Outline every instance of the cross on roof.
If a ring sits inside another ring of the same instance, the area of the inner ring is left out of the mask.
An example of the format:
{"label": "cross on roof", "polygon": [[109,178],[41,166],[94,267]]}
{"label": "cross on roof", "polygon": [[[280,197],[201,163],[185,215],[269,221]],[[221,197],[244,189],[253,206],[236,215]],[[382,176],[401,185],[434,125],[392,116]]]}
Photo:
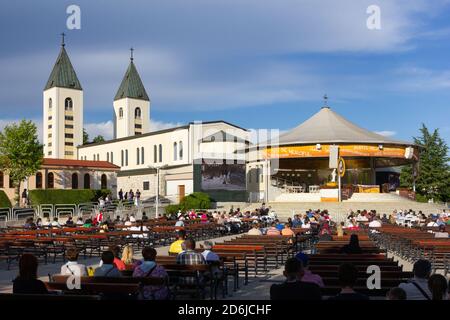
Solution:
{"label": "cross on roof", "polygon": [[324,100],[324,106],[327,107],[328,105],[327,106],[328,98],[327,94],[325,94],[323,98]]}
{"label": "cross on roof", "polygon": [[130,59],[132,62],[134,58],[133,57],[133,53],[134,49],[132,46],[130,49],[131,54],[130,52]]}
{"label": "cross on roof", "polygon": [[67,35],[63,32],[64,33],[61,33],[62,38],[62,42],[61,44],[64,48],[65,44],[65,35]]}

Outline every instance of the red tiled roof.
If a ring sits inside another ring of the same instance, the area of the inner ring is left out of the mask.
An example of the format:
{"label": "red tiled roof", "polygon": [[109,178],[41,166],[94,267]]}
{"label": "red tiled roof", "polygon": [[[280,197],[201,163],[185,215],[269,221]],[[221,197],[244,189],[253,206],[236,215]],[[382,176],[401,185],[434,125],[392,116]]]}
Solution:
{"label": "red tiled roof", "polygon": [[100,168],[105,169],[120,169],[120,167],[106,161],[100,161],[82,160],[66,159],[48,158],[44,158],[43,161],[43,166],[55,166],[78,167]]}

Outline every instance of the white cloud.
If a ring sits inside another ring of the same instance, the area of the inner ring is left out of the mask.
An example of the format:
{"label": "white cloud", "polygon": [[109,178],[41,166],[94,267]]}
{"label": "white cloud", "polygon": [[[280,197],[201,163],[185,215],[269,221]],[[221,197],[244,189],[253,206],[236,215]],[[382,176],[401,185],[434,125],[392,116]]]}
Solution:
{"label": "white cloud", "polygon": [[151,120],[150,123],[150,130],[151,132],[156,131],[172,128],[177,127],[184,125],[183,123],[176,122],[166,122],[154,120]]}
{"label": "white cloud", "polygon": [[[136,45],[135,62],[152,102],[153,110],[183,111],[187,108],[198,110],[213,110],[309,100],[318,100],[332,83],[345,88],[337,88],[333,100],[353,97],[361,93],[371,75],[331,74],[295,59],[284,59],[285,55],[301,53],[333,53],[337,52],[380,53],[412,49],[412,39],[434,33],[443,34],[447,31],[429,30],[425,22],[438,13],[449,0],[418,0],[404,1],[378,0],[376,4],[381,8],[381,30],[368,30],[366,26],[367,8],[373,0],[322,0],[282,0],[263,3],[259,0],[194,0],[189,2],[189,11],[185,0],[172,0],[156,4],[140,1],[130,1],[127,5],[101,6],[87,4],[90,17],[101,20],[98,32],[104,32],[103,37],[95,37],[95,45],[88,44],[96,34],[84,34],[83,39],[88,45],[80,46],[70,41],[66,47],[84,90],[85,109],[111,112],[113,98],[128,64],[129,44]],[[21,111],[34,115],[41,114],[42,89],[57,56],[57,49],[42,45],[29,52],[0,60],[0,106],[19,106]],[[103,28],[111,28],[114,42],[106,36]],[[107,130],[95,125],[92,130]],[[127,28],[116,28],[126,23]],[[446,83],[446,74],[440,81]]]}
{"label": "white cloud", "polygon": [[375,131],[375,133],[376,133],[383,136],[387,137],[391,137],[396,135],[397,133],[396,131],[384,130],[382,131]]}
{"label": "white cloud", "polygon": [[430,91],[446,89],[450,89],[450,70],[441,70],[435,70],[424,68],[412,66],[408,66],[406,67],[402,67],[393,71],[394,75],[399,76],[400,80],[395,84],[393,85],[394,89],[400,90],[411,91]]}
{"label": "white cloud", "polygon": [[[85,128],[89,136],[90,140],[99,135],[103,136],[107,140],[113,139],[113,121],[105,121],[107,122],[92,123],[88,123],[84,124],[84,128]],[[150,120],[150,131],[156,131],[175,127],[184,125],[182,123],[174,122],[166,122],[155,120]]]}

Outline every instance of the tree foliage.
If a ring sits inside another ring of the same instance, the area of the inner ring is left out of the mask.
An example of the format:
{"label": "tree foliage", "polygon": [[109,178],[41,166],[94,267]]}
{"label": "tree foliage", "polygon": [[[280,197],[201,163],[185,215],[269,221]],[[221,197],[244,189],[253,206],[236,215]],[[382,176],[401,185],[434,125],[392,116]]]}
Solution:
{"label": "tree foliage", "polygon": [[90,143],[89,142],[89,136],[85,128],[83,128],[83,145],[86,144]]}
{"label": "tree foliage", "polygon": [[19,202],[20,183],[28,177],[35,174],[40,169],[43,158],[43,145],[38,141],[37,129],[36,125],[31,121],[22,120],[19,124],[15,123],[6,126],[2,132],[0,132],[0,170],[4,171],[8,173],[16,188],[16,201]]}
{"label": "tree foliage", "polygon": [[100,142],[104,142],[105,140],[103,136],[99,135],[95,137],[92,142],[95,143]]}
{"label": "tree foliage", "polygon": [[[440,136],[437,128],[431,133],[423,123],[420,131],[421,135],[418,137],[414,137],[414,142],[421,147],[420,152],[419,168],[416,180],[416,193],[427,198],[445,202],[450,201],[450,168],[449,163],[450,159],[448,155],[448,146]],[[407,166],[402,169],[400,178],[402,186],[408,187],[412,187],[413,183],[412,166]]]}

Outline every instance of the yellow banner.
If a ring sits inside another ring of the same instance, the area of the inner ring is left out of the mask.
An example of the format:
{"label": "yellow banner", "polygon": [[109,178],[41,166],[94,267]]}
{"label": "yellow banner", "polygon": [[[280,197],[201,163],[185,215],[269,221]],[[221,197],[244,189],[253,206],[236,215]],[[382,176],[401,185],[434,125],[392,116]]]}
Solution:
{"label": "yellow banner", "polygon": [[[339,148],[339,155],[343,157],[356,157],[360,156],[367,157],[378,157],[401,158],[405,158],[405,151],[406,147],[384,147],[380,149],[378,145],[341,145]],[[322,157],[329,157],[329,145],[321,145],[319,150],[316,145],[306,145],[304,146],[276,147],[264,149],[263,153],[266,158],[299,158]]]}

